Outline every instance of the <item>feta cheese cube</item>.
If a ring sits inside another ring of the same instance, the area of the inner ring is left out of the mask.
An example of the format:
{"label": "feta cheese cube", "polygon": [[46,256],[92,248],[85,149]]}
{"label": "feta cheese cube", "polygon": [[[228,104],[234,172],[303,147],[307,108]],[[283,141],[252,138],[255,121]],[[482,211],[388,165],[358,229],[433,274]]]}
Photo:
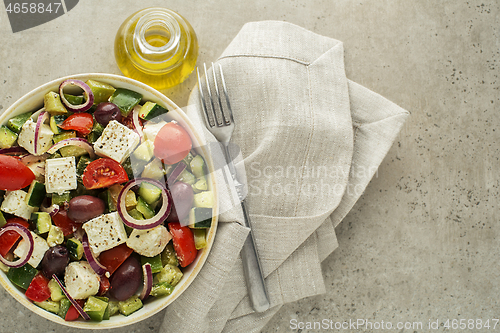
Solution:
{"label": "feta cheese cube", "polygon": [[18,144],[22,147],[26,149],[30,154],[34,155],[41,155],[48,151],[52,144],[53,132],[47,124],[42,124],[39,129],[39,136],[37,144],[37,153],[35,154],[35,144],[34,146],[36,127],[36,123],[30,118],[25,123],[22,127],[18,137]]}
{"label": "feta cheese cube", "polygon": [[[36,268],[39,264],[43,258],[45,253],[49,248],[48,244],[43,238],[32,232],[31,232],[34,242],[34,246],[32,254],[28,262],[32,267]],[[20,257],[24,255],[28,251],[29,245],[23,238],[14,251],[14,255]]]}
{"label": "feta cheese cube", "polygon": [[46,193],[56,193],[61,194],[67,191],[72,190],[77,188],[77,183],[76,164],[74,155],[69,157],[59,158],[50,159],[46,160],[45,171],[45,177]]}
{"label": "feta cheese cube", "polygon": [[99,289],[100,279],[91,267],[89,263],[85,261],[81,261],[79,262],[73,262],[69,263],[65,270],[64,282],[65,282],[66,289],[72,298],[77,299],[85,299],[91,296],[96,295]]}
{"label": "feta cheese cube", "polygon": [[122,164],[140,142],[140,136],[134,131],[114,120],[113,120],[108,123],[99,139],[94,144],[94,150],[97,155],[110,158]]}
{"label": "feta cheese cube", "polygon": [[104,251],[112,248],[126,242],[127,236],[123,223],[117,212],[102,215],[84,223],[83,228],[86,232],[88,236],[90,248],[95,255],[97,255]]}
{"label": "feta cheese cube", "polygon": [[37,208],[28,206],[26,202],[27,193],[22,190],[18,190],[14,191],[7,191],[5,195],[4,200],[1,205],[0,210],[2,211],[22,218],[28,220],[30,219],[31,215]]}
{"label": "feta cheese cube", "polygon": [[142,230],[134,229],[126,242],[127,246],[135,251],[141,255],[148,257],[153,257],[161,253],[172,238],[172,237],[165,227],[162,225],[160,225],[151,229],[144,229]]}

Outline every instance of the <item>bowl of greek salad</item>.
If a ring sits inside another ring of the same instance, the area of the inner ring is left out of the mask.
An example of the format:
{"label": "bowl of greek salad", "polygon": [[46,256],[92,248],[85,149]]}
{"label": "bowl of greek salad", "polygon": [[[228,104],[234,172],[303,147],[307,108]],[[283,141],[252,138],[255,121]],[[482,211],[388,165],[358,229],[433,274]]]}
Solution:
{"label": "bowl of greek salad", "polygon": [[30,310],[47,319],[67,326],[90,329],[106,329],[124,326],[143,320],[165,308],[181,294],[195,278],[207,258],[215,236],[218,212],[216,187],[211,160],[201,138],[184,112],[160,92],[135,80],[111,74],[80,74],[48,82],[25,95],[6,110],[0,117],[0,284],[18,301]]}

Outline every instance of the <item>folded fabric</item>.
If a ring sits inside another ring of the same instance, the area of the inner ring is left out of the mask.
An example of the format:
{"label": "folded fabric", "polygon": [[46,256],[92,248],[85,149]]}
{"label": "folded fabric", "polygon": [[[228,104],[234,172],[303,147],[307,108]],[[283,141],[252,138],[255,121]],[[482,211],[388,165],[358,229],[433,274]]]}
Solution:
{"label": "folded fabric", "polygon": [[[285,303],[326,292],[320,264],[338,246],[334,228],[347,214],[364,190],[400,131],[408,112],[380,96],[345,78],[342,43],[333,39],[318,35],[290,23],[273,21],[247,23],[216,62],[223,67],[236,125],[232,141],[241,150],[248,189],[247,201],[252,222],[252,227],[272,307],[264,313],[254,313],[248,298],[239,253],[249,230],[242,225],[241,214],[221,172],[216,175],[220,194],[219,199],[222,212],[214,244],[205,265],[191,286],[167,308],[161,332],[258,332]],[[198,90],[194,89],[190,97],[187,114],[205,135],[208,143],[216,141],[203,126]]]}

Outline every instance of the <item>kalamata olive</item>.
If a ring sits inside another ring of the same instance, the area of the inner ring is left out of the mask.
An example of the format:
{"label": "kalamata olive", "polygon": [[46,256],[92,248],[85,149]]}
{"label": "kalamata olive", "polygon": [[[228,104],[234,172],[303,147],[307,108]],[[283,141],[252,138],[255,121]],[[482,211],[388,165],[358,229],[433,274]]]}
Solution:
{"label": "kalamata olive", "polygon": [[104,126],[105,126],[112,120],[121,121],[122,116],[120,110],[116,104],[109,102],[101,102],[97,107],[94,113],[94,116],[97,122]]}
{"label": "kalamata olive", "polygon": [[69,254],[68,249],[64,246],[60,245],[56,245],[56,246],[49,248],[45,253],[43,258],[41,262],[41,272],[46,278],[51,279],[53,274],[55,274],[60,277],[65,273],[65,269],[69,262]]}
{"label": "kalamata olive", "polygon": [[167,219],[168,222],[176,222],[181,220],[188,216],[193,204],[194,194],[192,188],[189,184],[179,181],[170,186],[170,191],[173,204],[172,209]]}
{"label": "kalamata olive", "polygon": [[103,214],[105,210],[105,205],[103,200],[94,196],[86,195],[78,196],[70,200],[69,204],[68,213],[68,217],[75,222],[82,223],[87,221],[95,217],[99,216]]}
{"label": "kalamata olive", "polygon": [[115,298],[119,301],[124,301],[134,295],[137,290],[142,283],[142,270],[141,265],[138,260],[133,256],[131,256],[123,262],[113,274],[110,279],[110,287],[109,292],[111,296]]}

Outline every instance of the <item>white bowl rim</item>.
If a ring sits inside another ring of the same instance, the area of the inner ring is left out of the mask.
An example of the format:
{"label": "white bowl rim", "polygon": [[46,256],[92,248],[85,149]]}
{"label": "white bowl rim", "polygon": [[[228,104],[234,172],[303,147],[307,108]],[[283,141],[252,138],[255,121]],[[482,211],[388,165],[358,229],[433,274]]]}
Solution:
{"label": "white bowl rim", "polygon": [[[104,320],[100,322],[79,320],[75,321],[66,321],[58,316],[35,305],[25,297],[24,293],[11,283],[3,272],[0,273],[0,283],[8,293],[29,310],[44,318],[69,327],[84,329],[112,329],[138,323],[163,310],[183,293],[197,276],[204,264],[213,245],[218,222],[218,199],[215,177],[210,177],[209,185],[214,194],[214,203],[212,225],[207,236],[207,247],[200,251],[189,275],[182,283],[170,296],[159,298],[148,304],[154,303],[156,304],[145,309],[147,305],[129,316],[124,316],[120,314],[113,316],[108,320]],[[196,133],[195,128],[187,116],[173,101],[157,90],[141,82],[120,75],[101,73],[81,73],[58,78],[44,84],[30,91],[16,101],[0,115],[0,124],[4,123],[8,118],[12,117],[12,113],[36,96],[42,96],[40,105],[43,105],[43,95],[47,92],[53,90],[63,81],[67,79],[76,79],[84,81],[88,79],[100,80],[104,82],[110,81],[114,82],[118,81],[126,85],[133,86],[144,92],[150,94],[154,97],[145,99],[160,101],[168,107],[170,111],[176,110],[175,114],[182,119],[176,119],[187,129],[197,148],[205,158],[209,170],[209,174],[213,174],[213,164],[203,139]]]}

